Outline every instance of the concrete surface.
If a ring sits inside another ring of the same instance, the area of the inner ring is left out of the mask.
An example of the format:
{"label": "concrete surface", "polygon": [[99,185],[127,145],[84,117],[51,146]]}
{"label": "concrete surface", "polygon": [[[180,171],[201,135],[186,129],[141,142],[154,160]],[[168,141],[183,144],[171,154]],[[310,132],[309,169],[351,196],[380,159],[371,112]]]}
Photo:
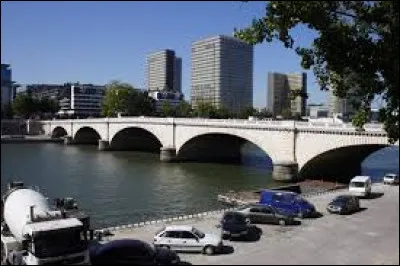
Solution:
{"label": "concrete surface", "polygon": [[[342,190],[312,197],[307,200],[315,204],[317,209],[324,216],[314,219],[303,219],[301,225],[284,227],[273,225],[257,225],[264,231],[259,241],[251,242],[223,241],[233,253],[210,256],[200,254],[180,253],[181,260],[194,264],[243,264],[251,265],[258,264],[301,264],[305,265],[338,264],[399,264],[399,186],[373,185],[374,198],[370,199],[361,199],[360,204],[363,210],[352,215],[344,216],[326,213],[326,204],[338,194],[346,194],[347,190]],[[148,225],[141,228],[127,229],[117,232],[107,240],[125,238],[136,238],[152,243],[154,234],[163,227],[159,225]],[[216,227],[221,215],[212,215],[202,218],[198,218],[194,220],[176,221],[172,224],[190,224],[206,232],[221,233]]]}

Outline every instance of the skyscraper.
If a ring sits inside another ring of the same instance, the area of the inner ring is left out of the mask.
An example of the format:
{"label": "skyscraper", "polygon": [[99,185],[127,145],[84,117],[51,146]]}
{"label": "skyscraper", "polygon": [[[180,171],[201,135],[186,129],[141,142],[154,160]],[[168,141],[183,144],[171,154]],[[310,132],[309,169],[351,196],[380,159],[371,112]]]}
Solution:
{"label": "skyscraper", "polygon": [[164,50],[150,54],[147,59],[147,88],[150,92],[157,91],[174,91],[181,92],[182,63],[181,58],[176,58],[174,50]]}
{"label": "skyscraper", "polygon": [[233,37],[219,35],[209,38],[200,40],[192,43],[192,54],[191,59],[192,63],[191,70],[191,98],[192,106],[196,107],[199,102],[206,102],[211,103],[217,107],[225,107],[232,111],[239,110],[243,108],[253,106],[253,46]]}
{"label": "skyscraper", "polygon": [[293,100],[291,96],[291,91],[295,91],[300,90],[303,94],[307,93],[307,73],[292,73],[288,74],[280,73],[268,72],[267,92],[267,97],[268,109],[274,116],[278,116],[289,109],[292,115],[299,114],[303,116],[306,114],[306,97],[297,96]]}

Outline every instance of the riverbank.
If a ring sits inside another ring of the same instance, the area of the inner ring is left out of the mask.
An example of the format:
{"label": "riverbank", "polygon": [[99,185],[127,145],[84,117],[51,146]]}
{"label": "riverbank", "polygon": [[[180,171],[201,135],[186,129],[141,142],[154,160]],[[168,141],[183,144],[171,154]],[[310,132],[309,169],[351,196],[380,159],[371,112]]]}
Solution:
{"label": "riverbank", "polygon": [[[326,181],[320,180],[305,180],[300,182],[286,186],[270,188],[267,189],[287,190],[296,192],[304,196],[304,197],[308,197],[319,194],[340,189],[347,188],[348,184],[344,184]],[[219,194],[217,197],[218,201],[222,202],[229,205],[239,205],[251,203],[257,203],[259,200],[261,189],[258,190],[244,191],[230,191],[224,194]]]}
{"label": "riverbank", "polygon": [[62,143],[64,140],[61,138],[52,138],[46,135],[2,135],[1,138],[1,143],[51,143]]}
{"label": "riverbank", "polygon": [[[344,216],[329,214],[326,210],[326,206],[335,196],[348,193],[346,189],[311,196],[309,200],[315,205],[317,210],[322,213],[322,217],[315,219],[302,219],[300,225],[283,227],[275,225],[265,224],[256,225],[264,232],[258,241],[251,242],[231,241],[224,241],[226,253],[213,256],[205,256],[200,254],[186,253],[179,253],[182,260],[189,263],[198,265],[203,264],[219,264],[223,265],[232,264],[250,264],[254,265],[277,264],[296,264],[300,265],[321,264],[351,265],[356,264],[399,264],[399,240],[398,236],[399,224],[398,208],[399,200],[399,186],[387,186],[380,184],[374,184],[372,190],[376,197],[369,199],[360,199],[362,210],[351,215]],[[219,234],[220,230],[215,227],[221,218],[222,212],[210,212],[205,215],[194,215],[187,219],[169,219],[163,222],[146,222],[137,226],[118,227],[111,231],[112,235],[105,238],[105,242],[112,240],[127,238],[139,239],[151,243],[155,233],[165,226],[171,224],[192,225],[205,232]],[[310,256],[310,254],[317,254],[317,256]]]}

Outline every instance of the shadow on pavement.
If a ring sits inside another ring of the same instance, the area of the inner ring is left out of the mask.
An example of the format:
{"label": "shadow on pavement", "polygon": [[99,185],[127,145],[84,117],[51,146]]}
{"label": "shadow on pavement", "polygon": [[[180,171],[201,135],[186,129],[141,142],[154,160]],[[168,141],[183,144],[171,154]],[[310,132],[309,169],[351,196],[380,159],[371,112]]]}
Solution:
{"label": "shadow on pavement", "polygon": [[180,261],[178,265],[193,265],[189,262],[185,261],[181,261],[181,263]]}
{"label": "shadow on pavement", "polygon": [[234,253],[234,249],[233,247],[228,245],[224,245],[222,248],[221,253],[220,251],[220,255],[226,255]]}
{"label": "shadow on pavement", "polygon": [[371,192],[369,196],[367,197],[360,198],[363,199],[369,200],[379,198],[383,196],[385,194],[382,192]]}
{"label": "shadow on pavement", "polygon": [[231,237],[230,239],[231,241],[250,242],[254,242],[259,240],[263,232],[262,229],[256,226],[251,226],[248,231],[248,234],[244,236],[236,237]]}

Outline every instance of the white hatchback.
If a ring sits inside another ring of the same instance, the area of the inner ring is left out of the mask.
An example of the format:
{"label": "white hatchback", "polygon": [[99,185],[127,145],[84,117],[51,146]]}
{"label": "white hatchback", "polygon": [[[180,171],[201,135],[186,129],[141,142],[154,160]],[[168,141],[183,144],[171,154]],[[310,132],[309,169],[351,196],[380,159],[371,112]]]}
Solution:
{"label": "white hatchback", "polygon": [[155,235],[153,243],[155,247],[166,247],[176,251],[196,251],[204,253],[210,255],[220,252],[223,246],[223,243],[221,235],[207,234],[204,233],[192,226],[167,226]]}
{"label": "white hatchback", "polygon": [[383,183],[386,184],[399,184],[399,176],[396,174],[388,173],[390,174],[386,174],[383,179]]}

